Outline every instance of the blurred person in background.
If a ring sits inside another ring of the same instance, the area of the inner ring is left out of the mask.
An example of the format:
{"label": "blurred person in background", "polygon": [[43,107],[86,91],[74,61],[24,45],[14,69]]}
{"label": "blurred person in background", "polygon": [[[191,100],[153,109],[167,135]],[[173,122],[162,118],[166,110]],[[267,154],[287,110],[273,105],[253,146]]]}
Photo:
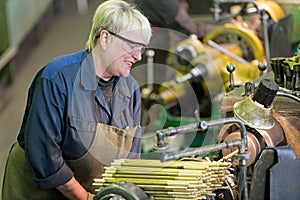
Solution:
{"label": "blurred person in background", "polygon": [[[164,0],[160,1],[146,0],[133,0],[133,1],[141,11],[149,20],[151,24],[153,31],[153,36],[150,42],[150,46],[155,48],[156,51],[165,50],[165,51],[172,47],[172,45],[179,41],[184,39],[191,34],[195,34],[200,40],[209,32],[216,28],[216,25],[208,24],[202,22],[198,22],[192,19],[188,12],[188,8],[189,6],[186,0]],[[158,63],[164,63],[166,58],[167,52],[159,52],[159,56],[155,58]],[[170,30],[172,35],[172,36],[176,38],[173,42],[170,36]]]}
{"label": "blurred person in background", "polygon": [[60,200],[64,199],[81,200],[92,199],[95,194],[95,188],[92,184],[94,178],[101,178],[104,171],[104,167],[109,165],[115,158],[125,158],[136,159],[140,158],[141,146],[140,116],[141,110],[141,99],[139,85],[130,73],[133,64],[141,59],[142,54],[151,37],[151,28],[148,19],[130,4],[120,0],[108,0],[99,5],[94,15],[91,31],[87,42],[86,49],[72,54],[56,57],[43,67],[35,76],[29,90],[26,108],[21,128],[16,143],[11,147],[6,166],[2,191],[2,200],[16,200],[21,199],[36,200]]}

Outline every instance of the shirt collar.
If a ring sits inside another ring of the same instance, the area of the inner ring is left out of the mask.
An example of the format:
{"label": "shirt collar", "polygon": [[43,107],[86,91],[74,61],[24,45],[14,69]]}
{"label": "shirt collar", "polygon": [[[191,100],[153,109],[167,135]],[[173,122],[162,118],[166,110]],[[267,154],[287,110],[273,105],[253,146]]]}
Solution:
{"label": "shirt collar", "polygon": [[86,52],[83,56],[83,58],[80,69],[81,73],[80,71],[81,84],[84,88],[86,90],[96,90],[98,83],[97,78],[95,74],[95,71],[93,59],[91,51],[86,51]]}

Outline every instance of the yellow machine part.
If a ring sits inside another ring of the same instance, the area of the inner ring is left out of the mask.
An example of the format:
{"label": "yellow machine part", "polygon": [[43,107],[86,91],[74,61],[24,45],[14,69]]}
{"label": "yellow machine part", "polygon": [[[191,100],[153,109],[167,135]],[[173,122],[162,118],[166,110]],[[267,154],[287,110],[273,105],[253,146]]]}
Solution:
{"label": "yellow machine part", "polygon": [[[227,55],[216,50],[211,47],[207,46],[206,49],[207,56],[209,56],[211,60],[207,62],[207,67],[213,67],[210,69],[208,68],[208,78],[204,79],[208,90],[213,91],[211,90],[222,92],[221,87],[226,90],[229,86],[230,82],[230,78],[229,73],[226,68],[227,63],[231,63],[235,65],[235,71],[233,72],[235,84],[241,84],[248,81],[255,79],[259,77],[259,70],[257,66],[258,62],[241,63]],[[222,47],[228,50],[238,56],[242,56],[242,51],[240,47],[234,44],[223,44]],[[221,77],[223,81],[223,86],[216,85],[216,78],[218,78]],[[200,57],[198,57],[192,61],[196,63],[202,62]],[[208,92],[210,91],[205,91]]]}
{"label": "yellow machine part", "polygon": [[[273,0],[257,0],[255,1],[257,5],[259,10],[265,10],[269,15],[272,21],[276,23],[277,22],[281,19],[285,17],[285,12],[283,8],[282,8],[280,4]],[[254,4],[249,2],[250,3],[246,5],[246,9],[251,13],[257,11]],[[234,9],[231,10],[231,14],[239,14],[237,13],[241,11],[241,6],[234,6]]]}
{"label": "yellow machine part", "polygon": [[[192,34],[192,35],[176,44],[169,52],[170,52],[167,58],[167,64],[171,66],[176,69],[178,74],[184,74],[188,72],[193,66],[190,66],[191,63],[193,59],[199,55],[203,54],[206,52],[206,48],[200,40],[198,40],[197,36]],[[182,58],[186,59],[189,63],[190,64],[185,64],[181,63],[179,59],[183,59]],[[189,56],[183,55],[182,55],[181,51],[186,50],[188,51],[190,55]]]}
{"label": "yellow machine part", "polygon": [[162,85],[159,90],[159,95],[164,104],[167,104],[177,99],[178,99],[184,95],[185,95],[185,85],[183,84],[178,84],[173,80],[170,81],[162,83]]}
{"label": "yellow machine part", "polygon": [[208,41],[212,40],[218,44],[222,44],[226,43],[233,44],[237,44],[242,49],[243,53],[242,52],[242,57],[250,62],[254,60],[263,61],[265,58],[265,54],[263,45],[261,41],[257,36],[253,30],[247,29],[243,27],[238,24],[229,24],[229,23],[217,28],[209,33],[204,37],[203,42],[204,44],[208,43]]}
{"label": "yellow machine part", "polygon": [[276,1],[272,0],[259,0],[255,1],[257,2],[259,8],[262,9],[266,10],[266,11],[270,16],[274,22],[278,22],[281,19],[285,17],[285,15],[284,11],[281,7]]}
{"label": "yellow machine part", "polygon": [[[241,63],[229,56],[212,47],[202,43],[198,39],[191,37],[182,41],[176,46],[180,49],[184,48],[189,50],[190,64],[192,65],[188,66],[182,65],[182,63],[178,62],[180,55],[180,50],[176,49],[170,52],[178,52],[169,55],[169,62],[171,66],[177,70],[176,76],[179,77],[187,73],[194,67],[200,64],[204,66],[207,70],[207,74],[203,78],[204,84],[201,85],[206,96],[210,94],[210,92],[216,93],[223,92],[227,89],[230,83],[230,78],[229,73],[226,69],[226,65],[229,63],[235,64],[236,68],[234,72],[234,78],[235,84],[240,84],[254,79],[259,76],[259,71],[257,66],[258,62]],[[160,96],[165,104],[166,104],[184,95],[185,83],[177,84],[173,81],[164,82],[160,90]],[[220,46],[225,49],[229,51],[239,57],[243,56],[242,55],[242,49],[236,44],[221,44]],[[198,82],[199,79],[196,78],[190,81]]]}
{"label": "yellow machine part", "polygon": [[[228,88],[230,81],[229,73],[226,69],[226,66],[229,62],[235,65],[235,71],[233,72],[235,84],[241,84],[254,79],[258,78],[260,73],[258,67],[258,62],[265,62],[265,53],[263,45],[261,41],[254,31],[241,26],[240,24],[232,24],[228,23],[215,29],[205,36],[202,44],[196,37],[192,36],[178,43],[172,51],[168,58],[168,63],[177,70],[177,76],[188,73],[197,63],[200,63],[207,67],[208,75],[204,77],[205,84],[202,84],[204,90],[207,95],[211,91],[217,91],[221,92]],[[237,56],[242,58],[249,63],[242,63],[214,48],[208,45],[209,41],[213,41],[221,47],[226,49]],[[164,98],[166,103],[171,101],[176,96],[181,96],[179,95],[166,95]],[[217,85],[214,78],[220,78],[221,77],[223,81],[223,85]],[[189,62],[189,65],[184,62],[180,62],[180,55],[186,56],[185,60]],[[166,83],[166,85],[173,85],[174,90],[184,90],[181,86],[177,86],[174,88],[174,83],[170,84]],[[267,5],[273,5],[273,2],[263,2]],[[163,92],[168,86],[159,91]],[[223,90],[220,90],[222,86]],[[193,81],[198,81],[194,79]]]}

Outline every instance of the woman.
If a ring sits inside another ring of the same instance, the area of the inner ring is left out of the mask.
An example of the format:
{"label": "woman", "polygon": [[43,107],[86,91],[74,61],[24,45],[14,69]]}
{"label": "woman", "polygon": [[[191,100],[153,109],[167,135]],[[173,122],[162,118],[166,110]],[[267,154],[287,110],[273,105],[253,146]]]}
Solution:
{"label": "woman", "polygon": [[130,70],[133,64],[141,59],[141,54],[151,38],[151,29],[147,18],[134,8],[122,0],[109,0],[99,5],[95,13],[91,30],[87,44],[87,49],[73,54],[56,57],[38,72],[33,81],[29,90],[26,108],[20,132],[17,141],[12,147],[7,162],[3,185],[2,199],[76,199],[81,200],[92,199],[95,194],[95,188],[92,184],[94,178],[101,178],[105,166],[109,165],[115,158],[131,158],[136,159],[140,157],[141,143],[141,134],[139,129],[140,121],[140,94],[138,84],[130,74]]}

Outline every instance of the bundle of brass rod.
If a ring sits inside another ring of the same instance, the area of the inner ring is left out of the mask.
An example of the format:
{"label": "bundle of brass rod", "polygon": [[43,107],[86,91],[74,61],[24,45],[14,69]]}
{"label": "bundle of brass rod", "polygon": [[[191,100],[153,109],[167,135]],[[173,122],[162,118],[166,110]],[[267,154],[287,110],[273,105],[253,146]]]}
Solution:
{"label": "bundle of brass rod", "polygon": [[228,170],[231,164],[227,162],[187,161],[172,161],[162,162],[159,160],[148,160],[142,159],[138,160],[126,159],[120,159],[113,162],[110,167],[106,167],[105,172],[102,179],[94,179],[94,185],[99,186],[97,192],[101,190],[101,188],[109,186],[114,183],[124,181],[133,183],[144,190],[147,195],[154,197],[155,200],[174,199],[206,199],[207,196],[215,196],[214,191],[221,188],[228,187],[223,185],[225,178],[231,175]]}

